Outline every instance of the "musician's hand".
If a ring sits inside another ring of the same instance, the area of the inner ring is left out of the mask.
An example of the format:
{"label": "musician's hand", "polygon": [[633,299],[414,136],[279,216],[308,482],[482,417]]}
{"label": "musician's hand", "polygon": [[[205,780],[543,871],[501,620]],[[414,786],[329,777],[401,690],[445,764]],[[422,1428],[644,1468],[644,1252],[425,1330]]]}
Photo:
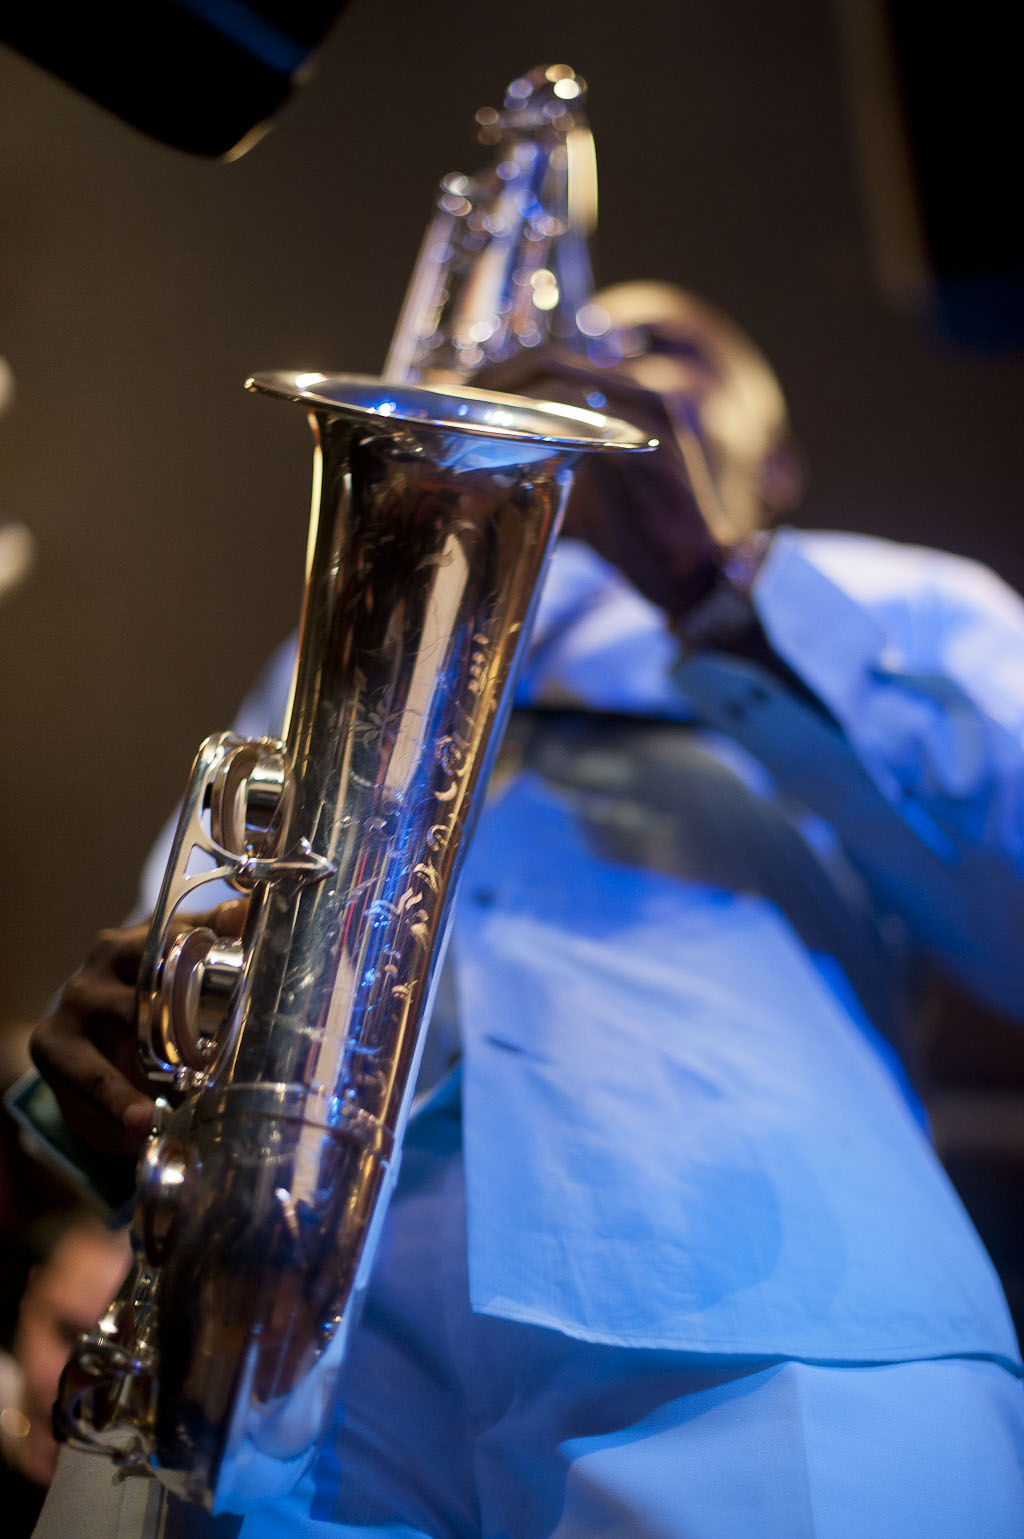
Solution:
{"label": "musician's hand", "polygon": [[583,455],[577,470],[563,528],[566,535],[582,539],[616,567],[649,599],[674,618],[683,615],[710,587],[722,555],[707,527],[680,442],[688,437],[700,455],[700,427],[697,409],[681,397],[668,400],[634,382],[622,369],[600,369],[567,352],[546,347],[523,351],[507,360],[486,366],[471,380],[474,387],[526,395],[591,408],[627,421],[660,443],[654,452]]}
{"label": "musician's hand", "polygon": [[[92,1146],[110,1154],[137,1155],[151,1124],[154,1110],[152,1087],[139,1066],[136,1027],[136,984],[149,925],[100,931],[81,966],[66,983],[54,1011],[33,1029],[31,1053],[39,1071],[54,1090],[69,1131]],[[187,920],[189,925],[206,925],[224,938],[241,934],[248,903],[241,899]]]}

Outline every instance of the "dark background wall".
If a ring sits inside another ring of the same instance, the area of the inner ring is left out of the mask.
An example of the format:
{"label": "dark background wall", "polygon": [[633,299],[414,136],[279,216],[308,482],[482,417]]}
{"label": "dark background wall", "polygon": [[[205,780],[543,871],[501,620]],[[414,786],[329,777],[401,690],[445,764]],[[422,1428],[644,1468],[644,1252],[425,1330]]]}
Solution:
{"label": "dark background wall", "polygon": [[1024,587],[1024,551],[1018,532],[1024,452],[1024,369],[1019,356],[972,355],[934,338],[885,300],[876,282],[850,127],[849,96],[836,11],[821,0],[633,0],[522,0],[507,14],[473,0],[353,0],[320,55],[318,72],[250,155],[234,165],[204,164],[142,138],[7,50],[0,49],[0,349],[14,369],[18,397],[0,426],[0,519],[27,523],[38,545],[34,574],[0,609],[0,1020],[34,1016],[100,924],[115,922],[132,904],[137,869],[203,735],[224,725],[266,653],[297,619],[311,458],[302,414],[243,394],[241,380],[256,367],[376,370],[381,364],[439,175],[478,163],[468,124],[516,73],[540,61],[566,60],[589,79],[603,197],[595,260],[599,282],[643,275],[681,280],[735,313],[777,362],[813,472],[801,523],[867,529],[977,555]]}

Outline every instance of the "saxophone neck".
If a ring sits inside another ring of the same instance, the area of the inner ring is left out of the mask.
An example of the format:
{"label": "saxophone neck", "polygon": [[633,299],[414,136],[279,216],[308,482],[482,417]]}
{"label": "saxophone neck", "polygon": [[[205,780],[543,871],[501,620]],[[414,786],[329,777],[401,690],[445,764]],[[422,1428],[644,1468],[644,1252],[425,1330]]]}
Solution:
{"label": "saxophone neck", "polygon": [[588,242],[596,225],[597,190],[594,142],[585,115],[586,85],[568,65],[541,66],[510,83],[501,109],[481,108],[476,115],[477,138],[492,151],[491,163],[472,177],[455,172],[442,179],[434,216],[423,242],[385,367],[385,377],[399,382],[463,382],[485,364],[550,340],[581,350],[601,331],[601,322],[589,315],[593,284]]}

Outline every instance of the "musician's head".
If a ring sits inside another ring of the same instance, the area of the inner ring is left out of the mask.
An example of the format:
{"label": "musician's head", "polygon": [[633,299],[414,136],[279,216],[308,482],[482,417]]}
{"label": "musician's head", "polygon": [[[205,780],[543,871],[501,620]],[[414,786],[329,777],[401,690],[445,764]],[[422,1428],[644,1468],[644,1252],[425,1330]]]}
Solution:
{"label": "musician's head", "polygon": [[635,281],[609,287],[595,296],[594,304],[606,311],[623,344],[623,365],[639,383],[661,394],[671,411],[696,490],[704,473],[703,458],[718,493],[700,502],[715,536],[725,545],[775,520],[798,502],[803,480],[801,457],[790,432],[785,399],[773,369],[754,342],[721,311],[684,290],[663,282]]}

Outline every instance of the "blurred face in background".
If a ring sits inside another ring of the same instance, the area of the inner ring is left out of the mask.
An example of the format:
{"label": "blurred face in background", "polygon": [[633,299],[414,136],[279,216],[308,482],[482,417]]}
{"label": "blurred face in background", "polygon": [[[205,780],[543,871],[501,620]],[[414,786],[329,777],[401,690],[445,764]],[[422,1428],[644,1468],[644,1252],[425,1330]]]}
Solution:
{"label": "blurred face in background", "polygon": [[95,1326],[123,1280],[131,1256],[127,1233],[112,1233],[96,1223],[73,1226],[58,1241],[48,1261],[33,1270],[21,1304],[14,1351],[24,1377],[21,1408],[25,1420],[16,1436],[7,1443],[8,1457],[27,1476],[39,1485],[49,1485],[55,1467],[57,1450],[51,1432],[51,1410],[57,1394],[60,1375],[77,1337]]}
{"label": "blurred face in background", "polygon": [[775,373],[753,341],[723,313],[684,290],[660,281],[632,281],[608,288],[595,295],[594,305],[605,312],[622,343],[622,367],[637,383],[661,395],[671,417],[701,512],[717,542],[726,547],[770,524],[798,502],[804,481],[801,457],[789,427],[786,403]]}

